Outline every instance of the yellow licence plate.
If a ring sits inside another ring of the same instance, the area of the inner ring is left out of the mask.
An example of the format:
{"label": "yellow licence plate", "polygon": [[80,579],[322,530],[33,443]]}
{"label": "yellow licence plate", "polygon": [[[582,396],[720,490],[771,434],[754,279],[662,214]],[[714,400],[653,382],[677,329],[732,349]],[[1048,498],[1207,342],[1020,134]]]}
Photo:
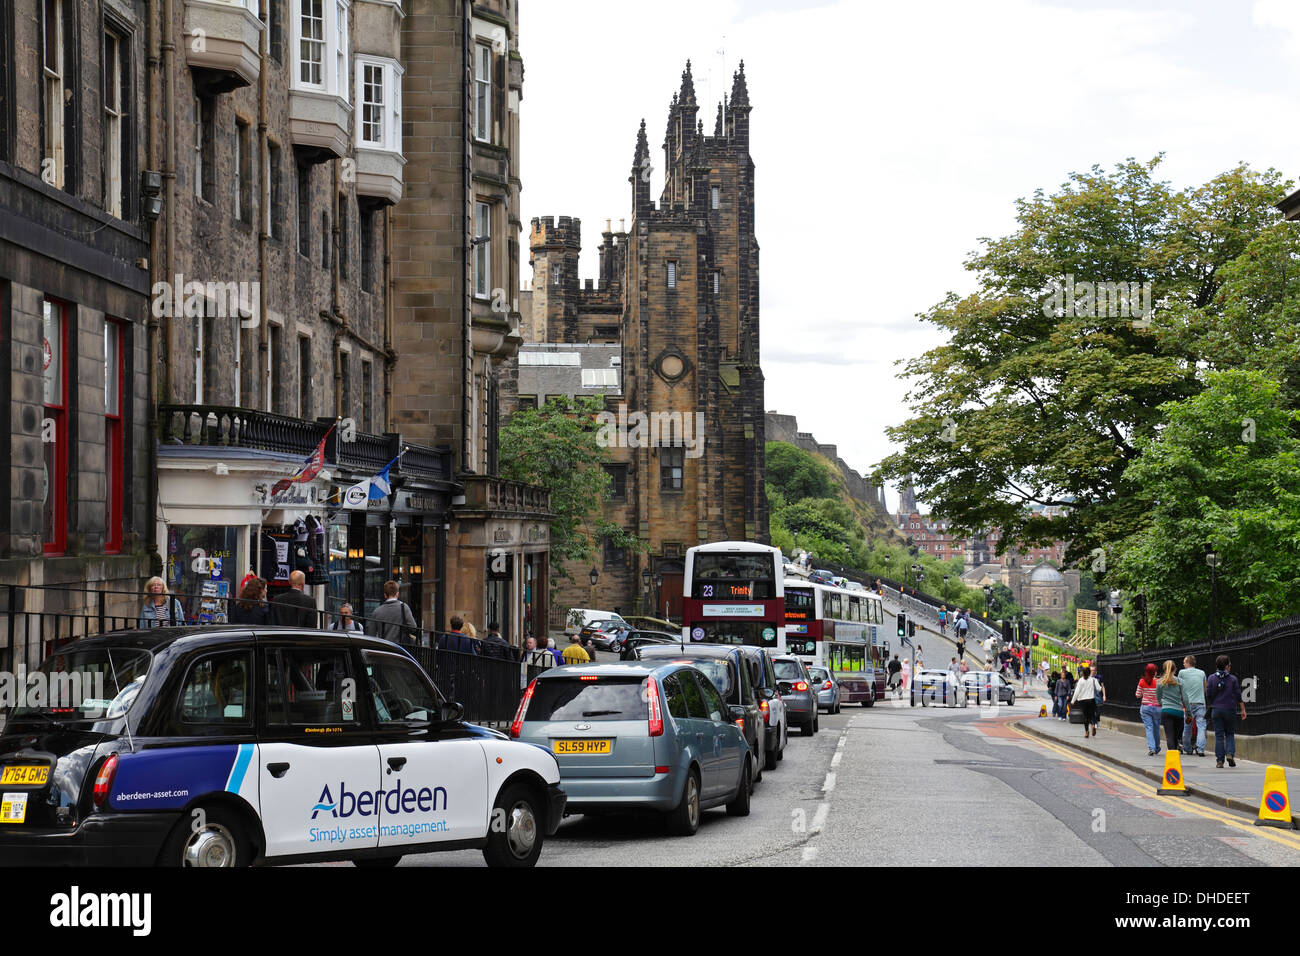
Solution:
{"label": "yellow licence plate", "polygon": [[610,754],[612,750],[612,739],[563,739],[554,741],[554,754]]}
{"label": "yellow licence plate", "polygon": [[48,782],[49,766],[21,765],[5,767],[0,775],[0,786],[7,785],[18,785],[43,786]]}

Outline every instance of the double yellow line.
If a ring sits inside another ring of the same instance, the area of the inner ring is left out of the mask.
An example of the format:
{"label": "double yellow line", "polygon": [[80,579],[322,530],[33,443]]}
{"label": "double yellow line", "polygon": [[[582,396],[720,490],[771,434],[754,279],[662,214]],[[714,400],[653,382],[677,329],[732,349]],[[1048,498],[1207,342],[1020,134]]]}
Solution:
{"label": "double yellow line", "polygon": [[1015,732],[1027,740],[1091,770],[1144,796],[1153,798],[1165,804],[1171,809],[1186,811],[1242,831],[1251,835],[1265,838],[1300,852],[1300,836],[1293,831],[1286,831],[1268,827],[1257,827],[1223,811],[1193,803],[1191,798],[1175,798],[1155,794],[1156,782],[1120,771],[1083,755],[1078,751],[1047,741],[1040,737],[1028,733],[1012,722],[1011,726]]}

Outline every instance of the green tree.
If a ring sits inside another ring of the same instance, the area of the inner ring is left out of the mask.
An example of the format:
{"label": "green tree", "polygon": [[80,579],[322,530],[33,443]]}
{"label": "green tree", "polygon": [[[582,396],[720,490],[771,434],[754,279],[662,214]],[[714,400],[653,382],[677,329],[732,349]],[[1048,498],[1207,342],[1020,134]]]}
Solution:
{"label": "green tree", "polygon": [[1152,507],[1151,524],[1122,543],[1115,575],[1129,593],[1144,592],[1148,603],[1148,620],[1159,628],[1161,637],[1182,641],[1203,639],[1209,632],[1210,572],[1205,559],[1206,544],[1222,556],[1216,591],[1220,634],[1287,616],[1295,611],[1296,581],[1300,580],[1300,414],[1285,404],[1282,384],[1262,371],[1232,370],[1206,373],[1204,390],[1192,398],[1162,406],[1167,422],[1158,435],[1138,442],[1142,455],[1130,465],[1125,479],[1145,490]]}
{"label": "green tree", "polygon": [[[1208,340],[1196,336],[1189,315],[1223,310],[1219,294],[1223,272],[1279,215],[1273,207],[1289,187],[1274,170],[1230,169],[1202,187],[1177,192],[1153,176],[1160,158],[1147,162],[1125,161],[1108,174],[1099,168],[1074,176],[1051,197],[1041,191],[1017,204],[1018,231],[986,244],[966,265],[979,282],[977,291],[963,298],[952,294],[920,317],[948,333],[948,341],[906,364],[913,418],[887,432],[903,449],[883,461],[874,479],[911,480],[920,497],[964,531],[1000,527],[1004,541],[1037,544],[1069,539],[1069,563],[1143,528],[1149,518],[1151,500],[1125,471],[1162,424],[1161,404],[1191,397],[1202,387],[1195,371]],[[1149,283],[1155,317],[1112,315],[1110,293],[1103,309],[1080,296],[1072,305],[1054,290],[1081,283]],[[1055,520],[1026,510],[1030,504],[1067,506],[1069,512]]]}
{"label": "green tree", "polygon": [[500,429],[500,477],[539,486],[550,492],[550,506],[555,517],[550,523],[550,541],[552,594],[561,579],[575,581],[569,566],[581,566],[592,562],[595,543],[609,537],[615,547],[644,549],[644,542],[602,516],[599,505],[610,497],[611,478],[602,465],[610,459],[607,450],[598,445],[596,414],[603,409],[603,399],[591,395],[548,401],[544,407],[518,409]]}
{"label": "green tree", "polygon": [[767,442],[766,447],[766,479],[781,495],[787,501],[794,502],[806,498],[826,498],[836,494],[836,485],[826,468],[811,455],[793,445],[782,442]]}

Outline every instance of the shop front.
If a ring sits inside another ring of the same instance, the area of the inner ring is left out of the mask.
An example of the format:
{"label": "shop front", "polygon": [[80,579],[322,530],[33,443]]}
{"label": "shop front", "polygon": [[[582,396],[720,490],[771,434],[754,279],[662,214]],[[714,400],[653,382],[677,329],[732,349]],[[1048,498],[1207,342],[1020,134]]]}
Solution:
{"label": "shop front", "polygon": [[238,598],[240,581],[250,569],[268,581],[271,597],[289,586],[290,571],[300,569],[307,576],[309,594],[318,595],[318,606],[323,606],[323,593],[328,585],[326,532],[330,486],[326,472],[273,497],[272,488],[289,462],[210,456],[205,448],[177,448],[160,445],[158,531],[164,565],[163,576],[170,592],[178,597],[189,623],[224,623],[228,619],[229,601]]}

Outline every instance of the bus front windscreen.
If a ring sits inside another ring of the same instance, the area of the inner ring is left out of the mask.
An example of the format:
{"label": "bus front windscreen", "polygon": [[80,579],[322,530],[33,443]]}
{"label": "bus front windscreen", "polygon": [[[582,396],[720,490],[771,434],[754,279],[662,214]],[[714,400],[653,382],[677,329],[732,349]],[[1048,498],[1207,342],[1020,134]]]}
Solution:
{"label": "bus front windscreen", "polygon": [[693,558],[691,597],[699,599],[731,599],[760,600],[776,597],[776,565],[771,553],[696,552]]}
{"label": "bus front windscreen", "polygon": [[[763,647],[771,649],[777,647],[777,635],[776,628],[764,622],[758,621],[705,621],[697,624],[692,631],[692,640],[704,643],[731,644]],[[699,631],[704,631],[702,636],[696,636]]]}

